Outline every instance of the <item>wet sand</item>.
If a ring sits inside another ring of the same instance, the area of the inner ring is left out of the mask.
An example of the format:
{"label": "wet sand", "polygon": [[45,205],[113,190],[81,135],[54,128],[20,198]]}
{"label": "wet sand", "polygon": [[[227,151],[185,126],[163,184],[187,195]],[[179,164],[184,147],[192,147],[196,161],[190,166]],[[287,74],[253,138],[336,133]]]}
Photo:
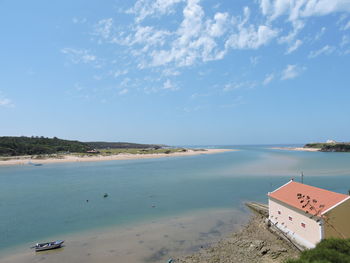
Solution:
{"label": "wet sand", "polygon": [[0,256],[0,262],[5,263],[37,263],[41,262],[50,263],[59,263],[63,262],[76,263],[105,263],[126,262],[131,263],[150,262],[154,263],[167,262],[168,258],[173,258],[191,254],[217,242],[229,234],[242,228],[247,221],[249,217],[247,213],[231,209],[215,209],[186,214],[181,216],[168,217],[143,224],[90,231],[82,234],[74,234],[67,236],[56,237],[53,239],[66,239],[65,247],[58,249],[45,252],[36,253],[29,248],[30,244],[17,248],[12,251],[8,251],[5,255]]}
{"label": "wet sand", "polygon": [[157,154],[129,154],[107,155],[79,156],[72,154],[62,155],[62,158],[31,159],[30,156],[21,157],[5,160],[0,160],[0,166],[25,165],[27,165],[29,161],[34,164],[38,163],[42,164],[55,163],[78,162],[95,162],[100,161],[123,160],[144,159],[174,157],[191,156],[205,154],[214,154],[226,152],[236,150],[230,149],[211,149],[195,150],[189,149],[185,152],[179,152],[167,154],[163,153]]}

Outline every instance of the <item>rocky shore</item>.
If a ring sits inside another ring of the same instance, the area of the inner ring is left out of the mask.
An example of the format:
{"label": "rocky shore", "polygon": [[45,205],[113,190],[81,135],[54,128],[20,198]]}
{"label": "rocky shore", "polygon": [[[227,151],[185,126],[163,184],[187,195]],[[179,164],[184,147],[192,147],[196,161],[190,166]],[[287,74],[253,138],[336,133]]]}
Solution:
{"label": "rocky shore", "polygon": [[281,238],[270,232],[264,221],[264,217],[260,215],[254,215],[247,225],[240,231],[231,235],[227,238],[222,240],[215,245],[211,247],[203,249],[196,254],[173,260],[180,263],[232,263],[234,262],[247,263],[264,262],[262,263],[279,262],[283,262],[288,258],[296,258],[300,252]]}

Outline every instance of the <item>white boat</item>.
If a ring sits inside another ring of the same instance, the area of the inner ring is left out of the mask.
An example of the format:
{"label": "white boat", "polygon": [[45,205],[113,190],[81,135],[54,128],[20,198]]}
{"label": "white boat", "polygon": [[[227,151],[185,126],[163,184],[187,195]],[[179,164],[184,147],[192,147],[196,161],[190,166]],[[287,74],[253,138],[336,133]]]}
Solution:
{"label": "white boat", "polygon": [[41,251],[53,249],[61,247],[64,242],[64,240],[56,240],[58,241],[54,241],[45,243],[38,243],[33,247],[31,248],[35,248],[35,251]]}

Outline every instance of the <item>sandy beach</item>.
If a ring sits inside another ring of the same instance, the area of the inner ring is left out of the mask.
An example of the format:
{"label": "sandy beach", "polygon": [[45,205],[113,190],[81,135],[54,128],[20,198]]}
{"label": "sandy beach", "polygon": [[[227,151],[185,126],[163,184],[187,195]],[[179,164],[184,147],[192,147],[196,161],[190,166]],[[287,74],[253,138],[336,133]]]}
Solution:
{"label": "sandy beach", "polygon": [[315,152],[317,152],[321,150],[321,148],[312,148],[296,147],[273,147],[269,149],[281,150],[298,151]]}
{"label": "sandy beach", "polygon": [[54,163],[79,162],[95,162],[100,161],[123,160],[144,159],[174,157],[191,156],[205,154],[214,154],[226,152],[236,150],[230,149],[200,149],[202,150],[187,149],[187,152],[178,152],[167,154],[163,153],[155,154],[128,154],[106,155],[92,155],[80,156],[72,154],[63,155],[58,158],[33,159],[29,156],[24,156],[14,157],[10,159],[6,160],[0,160],[0,166],[26,165],[30,162],[34,164],[37,163],[43,164]]}

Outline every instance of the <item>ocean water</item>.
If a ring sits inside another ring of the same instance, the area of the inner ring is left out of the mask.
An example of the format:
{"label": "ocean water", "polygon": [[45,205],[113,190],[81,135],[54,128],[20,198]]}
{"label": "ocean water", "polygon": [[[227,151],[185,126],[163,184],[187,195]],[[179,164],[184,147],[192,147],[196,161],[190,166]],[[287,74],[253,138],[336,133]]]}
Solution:
{"label": "ocean water", "polygon": [[[75,233],[113,226],[126,227],[132,224],[195,212],[217,209],[234,209],[245,212],[244,201],[267,202],[266,194],[293,178],[300,181],[300,173],[304,172],[304,183],[347,194],[350,187],[350,153],[340,153],[300,152],[293,151],[273,150],[268,146],[213,146],[213,148],[230,148],[240,150],[218,154],[152,159],[79,163],[51,164],[40,166],[22,166],[0,167],[0,252],[10,248],[24,244],[53,239],[58,235]],[[108,198],[103,197],[104,193],[108,193]]]}

